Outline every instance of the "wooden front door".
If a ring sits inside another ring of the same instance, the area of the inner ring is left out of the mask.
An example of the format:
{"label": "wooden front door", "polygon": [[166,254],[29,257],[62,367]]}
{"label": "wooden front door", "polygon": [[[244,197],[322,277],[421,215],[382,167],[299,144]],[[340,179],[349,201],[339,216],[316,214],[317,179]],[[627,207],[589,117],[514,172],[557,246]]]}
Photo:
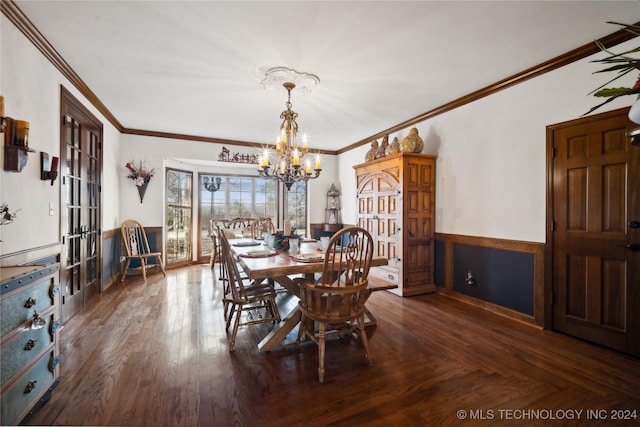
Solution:
{"label": "wooden front door", "polygon": [[61,258],[62,310],[63,323],[69,319],[89,301],[93,296],[101,291],[101,267],[102,263],[101,248],[101,174],[102,128],[96,125],[97,121],[79,102],[63,89],[62,103],[63,121],[61,133],[61,203],[63,254]]}
{"label": "wooden front door", "polygon": [[635,126],[626,118],[627,108],[550,127],[549,140],[552,144],[551,177],[552,229],[549,241],[552,245],[552,327],[556,330],[593,342],[640,356],[640,196],[640,147],[632,145],[626,134]]}

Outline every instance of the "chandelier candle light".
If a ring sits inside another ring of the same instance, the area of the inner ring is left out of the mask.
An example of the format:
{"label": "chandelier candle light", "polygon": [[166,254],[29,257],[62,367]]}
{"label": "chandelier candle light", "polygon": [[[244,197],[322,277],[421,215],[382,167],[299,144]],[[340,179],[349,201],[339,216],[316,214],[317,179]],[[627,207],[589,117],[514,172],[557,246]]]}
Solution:
{"label": "chandelier candle light", "polygon": [[286,104],[287,109],[281,113],[280,117],[283,121],[280,127],[280,135],[277,137],[275,147],[277,156],[277,160],[272,171],[269,159],[269,154],[267,149],[259,158],[258,171],[261,177],[270,178],[284,183],[289,191],[294,182],[302,181],[306,181],[317,178],[320,174],[321,170],[320,155],[316,156],[314,167],[312,170],[311,158],[304,158],[308,152],[308,144],[306,135],[302,135],[302,146],[299,148],[297,139],[298,131],[298,126],[296,120],[298,115],[291,108],[291,91],[297,86],[292,82],[284,82],[283,85],[288,93],[288,100]]}

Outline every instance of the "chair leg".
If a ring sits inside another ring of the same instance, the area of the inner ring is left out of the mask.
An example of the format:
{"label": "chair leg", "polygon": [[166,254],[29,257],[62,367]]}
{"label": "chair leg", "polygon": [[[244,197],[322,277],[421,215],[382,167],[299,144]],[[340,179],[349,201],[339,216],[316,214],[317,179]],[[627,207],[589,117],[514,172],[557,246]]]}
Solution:
{"label": "chair leg", "polygon": [[364,314],[357,319],[358,330],[360,338],[362,343],[365,350],[365,357],[367,358],[369,366],[373,365],[373,363],[370,352],[368,343],[368,339],[366,333],[364,325]]}
{"label": "chair leg", "polygon": [[126,259],[125,262],[121,276],[121,282],[124,282],[129,268],[130,260]]}
{"label": "chair leg", "polygon": [[227,307],[231,307],[232,308],[228,311],[228,315],[225,315],[226,323],[225,330],[228,331],[230,325],[234,315],[236,311],[236,307],[234,303],[232,303],[229,301],[225,302],[227,305]]}
{"label": "chair leg", "polygon": [[306,333],[304,326],[304,325],[307,320],[307,319],[304,314],[301,314],[301,316],[300,320],[298,324],[298,332],[296,340],[296,344],[297,346],[300,342],[302,338]]}
{"label": "chair leg", "polygon": [[280,314],[276,304],[274,300],[269,300],[268,303],[268,308],[271,313],[273,318],[276,323],[279,323],[281,320]]}
{"label": "chair leg", "polygon": [[326,334],[325,329],[325,324],[322,322],[320,322],[319,327],[318,345],[319,349],[319,365],[318,369],[319,381],[322,384],[324,380],[325,368],[324,360],[325,356],[325,338]]}
{"label": "chair leg", "polygon": [[160,265],[161,269],[162,272],[164,277],[166,277],[166,273],[164,265],[162,258],[162,256],[158,256],[156,257],[159,265]]}
{"label": "chair leg", "polygon": [[234,351],[235,349],[235,343],[236,337],[240,322],[240,319],[242,311],[242,306],[238,305],[237,309],[235,310],[235,314],[236,316],[233,329],[230,340],[229,347],[229,351]]}
{"label": "chair leg", "polygon": [[144,258],[140,258],[141,265],[141,269],[144,282],[146,283],[147,280],[146,275],[146,263]]}

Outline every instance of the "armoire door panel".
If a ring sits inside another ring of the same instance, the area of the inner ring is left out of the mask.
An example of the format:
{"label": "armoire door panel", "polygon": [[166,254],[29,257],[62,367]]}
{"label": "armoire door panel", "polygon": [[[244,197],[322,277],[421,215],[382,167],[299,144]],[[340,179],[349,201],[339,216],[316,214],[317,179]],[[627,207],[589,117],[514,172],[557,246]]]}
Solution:
{"label": "armoire door panel", "polygon": [[387,247],[386,242],[382,241],[377,241],[376,250],[376,254],[379,256],[388,257]]}
{"label": "armoire door panel", "polygon": [[420,238],[427,239],[431,239],[434,234],[434,229],[432,225],[432,218],[424,218],[421,222],[421,231],[419,234]]}
{"label": "armoire door panel", "polygon": [[391,217],[387,221],[388,236],[396,236],[397,234],[397,221],[395,217]]}
{"label": "armoire door panel", "polygon": [[377,219],[376,221],[377,229],[377,233],[378,238],[382,237],[386,237],[388,235],[386,221],[383,219]]}
{"label": "armoire door panel", "polygon": [[433,173],[433,168],[429,165],[422,165],[420,169],[421,173],[420,172],[420,177],[421,179],[419,183],[421,186],[425,187],[424,191],[430,191]]}
{"label": "armoire door panel", "polygon": [[420,165],[409,162],[406,167],[405,178],[405,185],[410,186],[415,186],[420,185],[420,177],[421,179],[420,170]]}
{"label": "armoire door panel", "polygon": [[396,195],[390,195],[388,199],[388,212],[391,214],[396,214],[399,212],[398,209],[398,199]]}
{"label": "armoire door panel", "polygon": [[382,196],[377,198],[377,206],[376,213],[379,214],[386,214],[387,212],[387,201],[386,196]]}
{"label": "armoire door panel", "polygon": [[378,186],[377,191],[380,192],[384,192],[390,190],[394,190],[395,186],[393,182],[392,182],[387,179],[382,178],[378,178],[377,182]]}
{"label": "armoire door panel", "polygon": [[425,192],[421,192],[421,212],[424,214],[428,213],[432,214],[432,200],[433,196],[429,193]]}
{"label": "armoire door panel", "polygon": [[405,209],[407,214],[417,214],[419,210],[420,206],[420,193],[416,191],[409,191],[405,193]]}
{"label": "armoire door panel", "polygon": [[366,199],[366,213],[369,214],[373,214],[375,211],[375,204],[373,198],[369,197],[367,198]]}

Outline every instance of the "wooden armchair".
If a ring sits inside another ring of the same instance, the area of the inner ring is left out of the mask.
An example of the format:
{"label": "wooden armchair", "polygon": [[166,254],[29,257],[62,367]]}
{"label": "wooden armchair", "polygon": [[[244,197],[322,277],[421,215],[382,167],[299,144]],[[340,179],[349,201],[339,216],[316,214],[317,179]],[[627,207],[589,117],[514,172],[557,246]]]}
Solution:
{"label": "wooden armchair", "polygon": [[[126,252],[126,257],[120,281],[124,281],[129,270],[132,261],[136,260],[140,262],[140,267],[136,268],[141,270],[143,278],[146,284],[146,270],[157,265],[161,268],[162,273],[166,278],[166,274],[161,252],[151,252],[149,246],[145,230],[141,224],[134,220],[125,220],[121,226],[121,232]],[[148,258],[155,258],[157,264],[148,264]]]}
{"label": "wooden armchair", "polygon": [[[330,337],[341,336],[347,333],[359,336],[370,366],[372,363],[364,324],[365,304],[371,291],[368,287],[368,275],[373,255],[373,239],[367,231],[359,227],[350,227],[341,230],[331,238],[325,257],[322,276],[318,283],[310,283],[301,278],[295,279],[300,288],[300,299],[299,304],[302,314],[297,340],[298,344],[304,334],[317,344],[319,349],[319,362],[318,373],[320,382],[324,382],[325,366],[325,340]],[[319,331],[315,331],[315,323],[318,323]]]}
{"label": "wooden armchair", "polygon": [[[229,314],[225,316],[227,320],[226,325],[227,332],[233,318],[234,324],[229,343],[229,351],[234,351],[237,332],[240,326],[272,322],[276,323],[281,321],[275,299],[276,293],[271,285],[254,282],[245,284],[244,280],[240,273],[238,265],[234,257],[225,233],[221,233],[222,255],[228,282],[225,287],[225,293],[223,300],[226,314],[228,308],[230,308]],[[244,311],[249,314],[243,322],[242,315]]]}
{"label": "wooden armchair", "polygon": [[271,219],[267,217],[258,218],[251,223],[251,237],[255,239],[256,238],[261,238],[263,233],[266,232],[273,234],[275,231],[275,227]]}

